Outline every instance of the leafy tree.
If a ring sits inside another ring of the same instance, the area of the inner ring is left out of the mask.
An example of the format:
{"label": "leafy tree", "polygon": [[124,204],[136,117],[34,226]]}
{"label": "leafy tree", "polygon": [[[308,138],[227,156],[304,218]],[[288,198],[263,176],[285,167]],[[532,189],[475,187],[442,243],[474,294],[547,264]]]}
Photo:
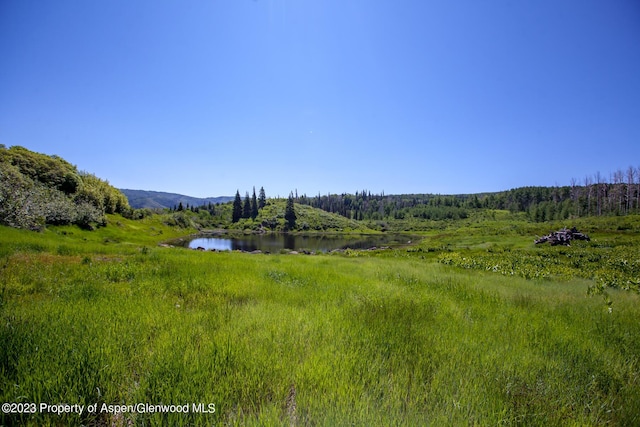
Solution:
{"label": "leafy tree", "polygon": [[81,179],[77,170],[74,166],[57,156],[51,156],[31,151],[23,147],[18,146],[14,146],[8,149],[4,148],[0,148],[0,162],[9,163],[17,167],[20,172],[31,179],[35,182],[39,182],[48,187],[53,187],[67,194],[71,194],[76,192],[81,183]]}
{"label": "leafy tree", "polygon": [[287,200],[285,211],[285,219],[287,223],[289,229],[294,229],[295,227],[297,218],[295,213],[293,192],[292,194],[291,192]]}
{"label": "leafy tree", "polygon": [[266,195],[265,191],[263,187],[262,186],[259,193],[258,202],[258,209],[261,209],[265,207],[266,203]]}
{"label": "leafy tree", "polygon": [[233,204],[232,215],[232,222],[235,223],[239,221],[242,217],[242,200],[238,190],[237,190]]}
{"label": "leafy tree", "polygon": [[92,174],[81,173],[81,185],[79,190],[75,196],[76,200],[82,200],[90,202],[97,208],[105,213],[121,213],[129,207],[127,198],[118,190],[105,181]]}
{"label": "leafy tree", "polygon": [[76,222],[79,216],[77,207],[71,199],[61,191],[56,189],[51,188],[46,191],[46,202],[44,205],[45,220],[47,224],[62,225],[70,224]]}
{"label": "leafy tree", "polygon": [[104,216],[102,212],[95,206],[88,202],[82,201],[77,204],[76,210],[77,214],[75,222],[77,224],[81,227],[87,229],[92,230],[98,225],[105,225],[106,221]]}
{"label": "leafy tree", "polygon": [[32,180],[21,173],[18,168],[8,163],[0,162],[0,223],[12,227],[39,230],[44,226],[45,220],[43,205],[43,188],[35,184]]}
{"label": "leafy tree", "polygon": [[74,223],[86,228],[92,228],[96,225],[101,225],[105,223],[104,213],[89,201],[85,200],[75,200],[56,188],[47,186],[24,175],[13,165],[0,162],[0,223],[14,227],[35,230],[40,230],[47,224],[61,225]]}

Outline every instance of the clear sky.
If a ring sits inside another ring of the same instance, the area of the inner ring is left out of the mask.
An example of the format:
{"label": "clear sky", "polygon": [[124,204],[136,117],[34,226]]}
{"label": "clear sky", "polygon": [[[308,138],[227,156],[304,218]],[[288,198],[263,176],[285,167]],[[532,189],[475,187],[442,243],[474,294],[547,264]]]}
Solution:
{"label": "clear sky", "polygon": [[167,191],[200,197],[230,195],[264,186],[268,196],[285,196],[293,190],[310,195],[349,192],[367,189],[374,193],[470,193],[501,190],[530,185],[568,185],[573,178],[640,166],[640,3],[636,0],[185,0],[54,0],[0,0],[0,143],[57,155],[121,188]]}

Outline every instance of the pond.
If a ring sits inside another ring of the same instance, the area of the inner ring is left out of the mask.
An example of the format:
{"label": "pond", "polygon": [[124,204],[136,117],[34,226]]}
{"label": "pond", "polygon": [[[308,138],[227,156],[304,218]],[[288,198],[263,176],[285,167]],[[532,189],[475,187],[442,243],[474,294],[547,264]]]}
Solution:
{"label": "pond", "polygon": [[396,246],[407,244],[415,238],[408,235],[391,234],[371,235],[297,235],[281,233],[277,234],[257,234],[233,236],[221,235],[207,235],[191,236],[172,243],[176,245],[194,249],[201,248],[220,251],[231,250],[239,250],[249,252],[259,250],[263,252],[276,253],[282,250],[317,252],[328,252],[338,249],[367,249],[375,247]]}

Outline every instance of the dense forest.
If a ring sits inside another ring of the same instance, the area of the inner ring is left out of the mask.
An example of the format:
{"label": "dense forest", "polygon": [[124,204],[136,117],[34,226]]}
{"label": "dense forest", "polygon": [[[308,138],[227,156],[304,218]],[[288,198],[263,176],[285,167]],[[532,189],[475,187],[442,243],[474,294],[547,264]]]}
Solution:
{"label": "dense forest", "polygon": [[584,179],[584,185],[579,185],[574,178],[570,186],[561,186],[547,187],[537,186],[523,187],[501,192],[491,193],[456,195],[413,194],[403,195],[376,195],[367,190],[357,191],[353,194],[333,194],[310,197],[303,195],[294,199],[296,203],[311,206],[355,220],[386,220],[411,218],[436,220],[457,219],[466,218],[473,209],[497,209],[525,213],[531,221],[541,222],[576,217],[611,215],[622,215],[632,213],[640,213],[640,168],[629,167],[625,172],[618,171],[610,175],[610,179],[606,179],[599,173]]}

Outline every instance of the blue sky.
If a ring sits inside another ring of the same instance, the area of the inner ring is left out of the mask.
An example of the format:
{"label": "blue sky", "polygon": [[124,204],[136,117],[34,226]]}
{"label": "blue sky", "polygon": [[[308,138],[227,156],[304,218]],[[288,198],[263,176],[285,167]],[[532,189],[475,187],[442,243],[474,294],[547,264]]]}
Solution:
{"label": "blue sky", "polygon": [[568,185],[573,178],[640,166],[640,3],[635,0],[594,1],[498,0],[447,1],[411,0],[146,0],[70,1],[0,0],[0,143],[57,155],[121,188],[167,191],[201,197],[233,194],[264,186],[268,196],[286,196],[292,189],[309,195],[369,190],[375,193],[470,193],[501,190],[530,185]]}

